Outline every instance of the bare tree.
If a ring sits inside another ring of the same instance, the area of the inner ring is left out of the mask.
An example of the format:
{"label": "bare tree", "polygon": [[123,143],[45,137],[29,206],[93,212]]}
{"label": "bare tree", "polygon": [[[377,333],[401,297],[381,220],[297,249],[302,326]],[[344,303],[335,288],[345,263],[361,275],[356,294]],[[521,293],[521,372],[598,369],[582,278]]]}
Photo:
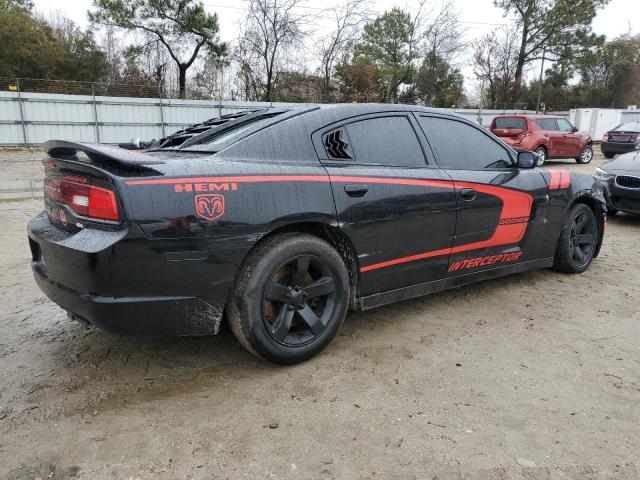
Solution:
{"label": "bare tree", "polygon": [[215,98],[219,99],[224,97],[225,93],[231,94],[228,88],[226,80],[225,70],[229,63],[226,58],[225,60],[215,56],[208,57],[199,65],[194,79],[196,87],[208,98]]}
{"label": "bare tree", "polygon": [[503,27],[480,38],[474,49],[474,74],[486,83],[489,101],[489,106],[493,108],[513,106],[513,93],[516,81],[516,76],[518,52],[518,37],[519,33],[516,28]]}
{"label": "bare tree", "polygon": [[302,27],[305,16],[298,14],[295,10],[303,0],[249,0],[249,9],[244,32],[240,39],[235,57],[239,62],[240,69],[239,74],[243,80],[245,92],[249,98],[258,98],[265,101],[272,101],[274,89],[279,77],[291,60],[294,49],[302,46],[303,34]]}
{"label": "bare tree", "polygon": [[354,43],[359,32],[360,28],[366,19],[368,12],[366,6],[367,0],[347,0],[328,10],[333,14],[334,27],[332,31],[320,40],[319,44],[320,62],[320,70],[323,77],[323,92],[325,95],[329,93],[330,89],[331,80],[336,62]]}
{"label": "bare tree", "polygon": [[423,28],[424,50],[426,57],[430,56],[434,58],[438,56],[445,59],[450,63],[464,46],[461,37],[460,25],[457,12],[451,3],[445,3],[442,7],[435,15],[430,15],[428,20]]}

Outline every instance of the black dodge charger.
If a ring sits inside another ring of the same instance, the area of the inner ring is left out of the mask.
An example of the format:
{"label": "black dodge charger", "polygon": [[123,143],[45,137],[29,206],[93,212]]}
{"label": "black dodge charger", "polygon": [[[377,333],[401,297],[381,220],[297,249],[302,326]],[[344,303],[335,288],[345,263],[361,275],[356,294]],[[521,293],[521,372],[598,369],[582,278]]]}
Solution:
{"label": "black dodge charger", "polygon": [[45,211],[31,221],[28,228],[35,279],[42,290],[74,318],[113,332],[128,334],[181,335],[216,334],[224,318],[245,348],[273,362],[289,364],[304,361],[319,352],[336,336],[348,309],[365,309],[513,273],[551,267],[563,272],[580,273],[587,269],[602,245],[605,219],[602,185],[592,177],[563,170],[536,170],[533,152],[516,152],[484,129],[455,115],[413,106],[383,105],[341,105],[251,111],[204,122],[162,139],[142,154],[105,146],[59,141],[46,143]]}

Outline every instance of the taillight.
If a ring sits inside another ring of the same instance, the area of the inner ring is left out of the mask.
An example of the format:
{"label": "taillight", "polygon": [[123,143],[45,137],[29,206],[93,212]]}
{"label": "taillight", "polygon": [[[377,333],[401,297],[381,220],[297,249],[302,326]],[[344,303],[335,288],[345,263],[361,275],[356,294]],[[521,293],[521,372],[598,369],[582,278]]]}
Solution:
{"label": "taillight", "polygon": [[609,134],[608,133],[604,133],[602,140],[604,142],[608,141],[609,138]]}
{"label": "taillight", "polygon": [[113,190],[91,184],[89,179],[83,177],[71,176],[51,176],[45,178],[44,187],[44,197],[60,202],[68,206],[77,214],[81,216],[100,220],[119,221],[119,214],[115,192]]}

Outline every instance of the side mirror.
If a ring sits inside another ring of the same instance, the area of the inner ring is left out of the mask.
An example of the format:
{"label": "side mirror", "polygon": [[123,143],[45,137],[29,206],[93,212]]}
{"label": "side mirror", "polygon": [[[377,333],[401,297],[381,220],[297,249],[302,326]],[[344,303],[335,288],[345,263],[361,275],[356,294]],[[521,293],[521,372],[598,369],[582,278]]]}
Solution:
{"label": "side mirror", "polygon": [[572,128],[572,132],[575,133],[576,133],[580,130],[577,127],[573,126]]}
{"label": "side mirror", "polygon": [[518,168],[526,169],[530,169],[535,167],[537,163],[538,157],[534,152],[528,151],[518,151],[517,164]]}

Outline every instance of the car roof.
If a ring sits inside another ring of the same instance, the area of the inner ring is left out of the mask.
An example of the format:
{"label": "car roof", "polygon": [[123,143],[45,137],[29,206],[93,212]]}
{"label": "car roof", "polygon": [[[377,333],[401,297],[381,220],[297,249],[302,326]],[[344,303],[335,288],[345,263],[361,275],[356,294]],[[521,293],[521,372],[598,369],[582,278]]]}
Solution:
{"label": "car roof", "polygon": [[234,143],[259,130],[269,128],[284,120],[300,116],[305,117],[308,127],[313,129],[350,118],[370,114],[393,112],[415,112],[434,113],[454,117],[465,121],[469,120],[449,110],[431,108],[414,105],[394,104],[371,104],[313,104],[287,105],[249,110],[217,117],[198,124],[191,125],[155,142],[147,151],[162,150],[182,150],[191,149],[199,142],[206,138],[254,119],[261,118],[267,119],[266,123],[247,128],[246,132],[234,138],[230,143]]}
{"label": "car roof", "polygon": [[372,103],[371,103],[339,103],[335,104],[321,104],[316,106],[323,110],[343,111],[348,114],[359,113],[372,113],[384,111],[421,111],[433,113],[442,113],[444,109],[431,108],[417,105],[405,104]]}
{"label": "car roof", "polygon": [[497,115],[493,118],[519,118],[540,119],[561,119],[566,117],[559,115],[534,114],[503,114],[501,115]]}

